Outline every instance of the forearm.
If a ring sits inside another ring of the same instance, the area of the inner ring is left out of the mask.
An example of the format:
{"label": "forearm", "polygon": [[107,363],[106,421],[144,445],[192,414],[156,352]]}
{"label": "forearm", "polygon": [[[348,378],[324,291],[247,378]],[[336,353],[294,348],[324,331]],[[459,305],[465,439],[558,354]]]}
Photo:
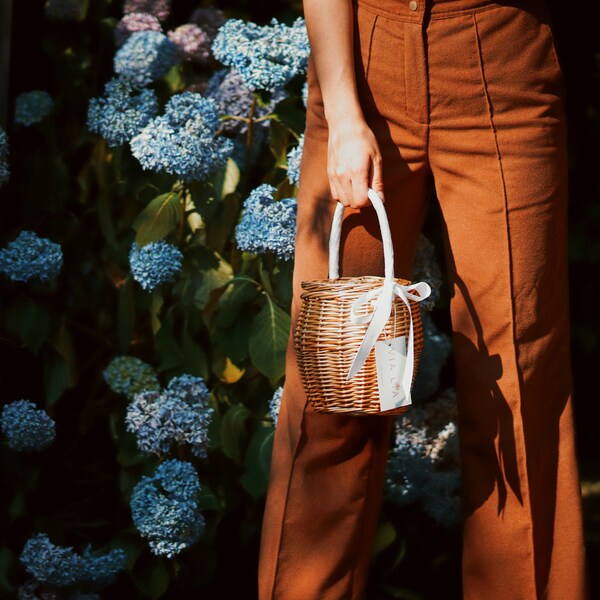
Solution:
{"label": "forearm", "polygon": [[353,43],[353,10],[351,0],[303,0],[304,12],[307,30],[311,47],[311,52],[323,100],[325,116],[330,127],[346,121],[360,122],[364,119],[357,95]]}

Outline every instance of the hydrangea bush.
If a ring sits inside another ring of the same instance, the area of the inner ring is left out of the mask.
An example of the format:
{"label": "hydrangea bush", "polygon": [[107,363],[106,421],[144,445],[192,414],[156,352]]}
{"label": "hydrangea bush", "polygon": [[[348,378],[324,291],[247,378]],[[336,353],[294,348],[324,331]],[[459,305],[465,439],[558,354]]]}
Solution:
{"label": "hydrangea bush", "polygon": [[[6,402],[2,408],[2,432],[6,453],[6,570],[0,573],[0,596],[78,600],[112,597],[247,596],[255,581],[255,561],[275,428],[281,408],[291,307],[299,173],[304,141],[309,43],[304,22],[289,6],[266,25],[211,6],[173,6],[166,0],[121,1],[47,0],[47,36],[39,52],[52,66],[53,93],[24,91],[11,100],[15,115],[7,133],[0,129],[0,185],[6,211],[0,254],[3,359],[6,365],[5,397],[31,399]],[[387,541],[384,560],[402,561],[406,524],[418,515],[423,527],[445,532],[455,526],[458,465],[448,460],[456,435],[451,390],[440,396],[450,339],[435,326],[433,310],[442,283],[433,246],[423,235],[415,264],[415,279],[426,279],[434,292],[422,306],[426,347],[414,393],[415,404],[427,403],[427,415],[445,406],[437,422],[417,413],[399,429],[392,448],[380,538]],[[372,596],[400,595],[386,574]],[[45,80],[31,73],[31,86],[43,89]],[[433,552],[448,553],[443,543]]]}

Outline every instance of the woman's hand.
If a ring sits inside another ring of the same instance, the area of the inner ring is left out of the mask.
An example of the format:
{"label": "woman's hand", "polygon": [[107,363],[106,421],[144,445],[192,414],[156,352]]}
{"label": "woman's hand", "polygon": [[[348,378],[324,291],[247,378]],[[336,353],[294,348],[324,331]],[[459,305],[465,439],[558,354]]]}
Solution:
{"label": "woman's hand", "polygon": [[328,162],[327,168],[333,200],[339,201],[345,206],[356,208],[372,206],[367,194],[368,187],[373,188],[383,198],[382,171],[382,160],[377,141],[372,131],[362,118],[351,117],[341,120],[329,125]]}

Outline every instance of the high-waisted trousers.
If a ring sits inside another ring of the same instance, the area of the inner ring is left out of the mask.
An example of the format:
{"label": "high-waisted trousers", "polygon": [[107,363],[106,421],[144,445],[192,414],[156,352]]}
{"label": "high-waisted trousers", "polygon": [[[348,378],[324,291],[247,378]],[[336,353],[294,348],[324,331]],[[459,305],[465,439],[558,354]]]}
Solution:
{"label": "high-waisted trousers", "polygon": [[[412,265],[433,182],[441,213],[444,264],[450,291],[450,312],[455,363],[461,473],[463,598],[470,600],[582,600],[588,597],[579,481],[572,407],[572,376],[569,343],[566,116],[564,79],[547,8],[542,0],[354,0],[354,39],[357,88],[366,121],[375,134],[382,154],[385,203],[393,238],[396,277],[412,280]],[[259,568],[259,600],[357,600],[363,597],[381,500],[393,416],[333,416],[314,412],[305,397],[292,339],[301,301],[301,281],[328,277],[328,244],[334,208],[327,172],[328,129],[316,72],[311,56],[308,73],[308,109],[299,185],[291,329],[287,351],[285,382],[274,442],[270,480],[263,523]],[[374,208],[344,210],[340,256],[341,276],[384,275],[382,241]]]}

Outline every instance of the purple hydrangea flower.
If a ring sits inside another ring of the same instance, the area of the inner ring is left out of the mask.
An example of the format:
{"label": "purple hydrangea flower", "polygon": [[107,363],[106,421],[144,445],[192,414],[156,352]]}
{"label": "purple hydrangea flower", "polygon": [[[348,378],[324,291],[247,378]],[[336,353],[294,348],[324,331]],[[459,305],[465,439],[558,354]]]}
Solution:
{"label": "purple hydrangea flower", "polygon": [[152,553],[170,558],[195,543],[202,534],[205,527],[205,520],[199,508],[198,497],[201,488],[197,473],[190,462],[171,459],[160,463],[153,476],[143,476],[133,490],[130,501],[133,522],[140,533],[147,540]]}
{"label": "purple hydrangea flower", "polygon": [[219,9],[212,7],[207,7],[205,8],[199,8],[194,11],[189,19],[191,23],[193,23],[201,27],[208,35],[211,41],[214,39],[219,29],[227,20],[223,12]]}
{"label": "purple hydrangea flower", "polygon": [[292,26],[287,26],[273,19],[270,25],[263,26],[237,19],[230,19],[220,29],[213,43],[212,50],[215,58],[226,65],[235,68],[240,74],[246,85],[252,90],[259,89],[273,91],[285,86],[295,75],[306,72],[310,48],[304,20],[299,17]]}
{"label": "purple hydrangea flower", "polygon": [[114,71],[135,87],[142,88],[164,76],[170,68],[179,62],[179,53],[177,48],[162,32],[148,30],[132,33],[131,35],[117,52],[114,57]]}
{"label": "purple hydrangea flower", "polygon": [[133,241],[129,254],[129,261],[132,274],[135,280],[146,290],[152,290],[162,283],[174,281],[175,276],[181,269],[183,256],[180,250],[174,245],[163,240],[158,240],[144,245],[138,250],[137,244]]}
{"label": "purple hydrangea flower", "polygon": [[45,449],[55,440],[56,434],[55,421],[42,409],[38,409],[35,403],[24,399],[20,399],[9,403],[3,406],[1,417],[1,423],[2,431],[6,437],[9,447],[18,451],[40,451]]}
{"label": "purple hydrangea flower", "polygon": [[295,198],[287,198],[277,201],[272,196],[277,189],[268,184],[262,184],[252,191],[249,196],[244,202],[242,217],[235,230],[236,243],[241,250],[256,253],[274,252],[277,256],[285,260],[291,260],[294,255],[296,224],[297,202]]}
{"label": "purple hydrangea flower", "polygon": [[123,10],[125,14],[136,13],[147,13],[155,16],[159,21],[163,21],[168,18],[171,10],[171,0],[125,0]]}
{"label": "purple hydrangea flower", "polygon": [[116,26],[114,30],[115,42],[118,47],[122,46],[129,37],[134,33],[144,31],[163,31],[159,21],[154,15],[146,13],[138,13],[134,12],[125,15]]}
{"label": "purple hydrangea flower", "polygon": [[191,61],[200,64],[207,64],[211,56],[210,49],[211,40],[206,32],[197,25],[189,23],[180,26],[167,34],[169,38],[177,47],[182,58],[187,61]]}
{"label": "purple hydrangea flower", "polygon": [[121,145],[139,133],[158,112],[158,103],[156,95],[153,90],[146,89],[136,92],[127,81],[120,79],[113,79],[105,84],[104,96],[90,99],[87,117],[87,124],[90,131],[96,132],[106,139],[109,146],[113,147]]}
{"label": "purple hydrangea flower", "polygon": [[233,144],[231,140],[222,136],[216,137],[216,131],[219,124],[217,105],[212,99],[205,98],[199,93],[185,92],[171,97],[165,108],[165,114],[154,119],[136,136],[131,141],[132,153],[140,162],[143,168],[159,172],[163,171],[177,175],[186,180],[201,180],[206,178],[216,169],[224,166],[233,149]]}
{"label": "purple hydrangea flower", "polygon": [[43,282],[49,281],[57,277],[63,263],[63,253],[60,245],[48,239],[38,237],[35,232],[28,230],[22,230],[16,239],[8,243],[7,247],[0,250],[0,271],[14,281],[28,281],[36,279]]}
{"label": "purple hydrangea flower", "polygon": [[44,119],[52,110],[54,102],[50,95],[46,91],[40,90],[35,90],[18,94],[15,100],[15,113],[14,120],[16,124],[24,126],[29,126],[37,123]]}

